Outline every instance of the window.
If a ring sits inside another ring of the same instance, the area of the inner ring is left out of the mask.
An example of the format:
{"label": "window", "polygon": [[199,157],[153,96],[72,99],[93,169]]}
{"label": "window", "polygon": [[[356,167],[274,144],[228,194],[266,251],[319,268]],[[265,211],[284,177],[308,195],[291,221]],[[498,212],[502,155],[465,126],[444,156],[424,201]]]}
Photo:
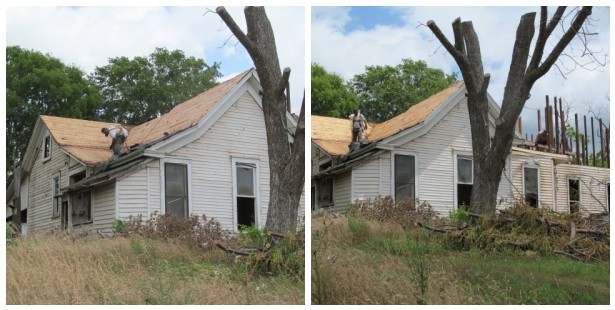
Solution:
{"label": "window", "polygon": [[318,207],[325,207],[333,205],[333,178],[329,177],[330,178],[325,178],[318,181],[317,185]]}
{"label": "window", "polygon": [[73,225],[83,224],[92,222],[92,214],[91,195],[91,191],[83,191],[72,195],[73,203],[72,215],[72,219]]}
{"label": "window", "polygon": [[539,207],[539,194],[538,173],[538,169],[531,167],[524,167],[524,195],[525,203],[533,207]]}
{"label": "window", "polygon": [[46,135],[44,139],[43,148],[43,160],[49,160],[51,156],[51,139],[50,135]]}
{"label": "window", "polygon": [[256,166],[252,164],[237,162],[235,166],[236,171],[236,206],[237,222],[238,228],[252,226],[256,224],[256,202],[255,179],[255,170]]}
{"label": "window", "polygon": [[607,212],[610,213],[610,182],[608,182],[607,185],[607,193],[606,191],[607,197]]}
{"label": "window", "polygon": [[458,155],[457,158],[457,208],[463,207],[467,208],[470,204],[470,202],[473,184],[473,161],[471,156]]}
{"label": "window", "polygon": [[415,186],[415,160],[414,156],[408,155],[394,154],[394,182],[395,186],[394,189],[395,201],[399,202],[408,199],[416,199]]}
{"label": "window", "polygon": [[579,212],[580,208],[580,191],[579,180],[572,179],[568,179],[568,191],[569,207],[570,213],[574,213]]}
{"label": "window", "polygon": [[187,218],[189,214],[188,183],[187,164],[167,163],[164,164],[165,194],[165,213],[171,213],[183,218]]}
{"label": "window", "polygon": [[54,218],[59,216],[60,214],[61,201],[60,184],[60,176],[56,174],[53,178],[52,185],[52,217]]}

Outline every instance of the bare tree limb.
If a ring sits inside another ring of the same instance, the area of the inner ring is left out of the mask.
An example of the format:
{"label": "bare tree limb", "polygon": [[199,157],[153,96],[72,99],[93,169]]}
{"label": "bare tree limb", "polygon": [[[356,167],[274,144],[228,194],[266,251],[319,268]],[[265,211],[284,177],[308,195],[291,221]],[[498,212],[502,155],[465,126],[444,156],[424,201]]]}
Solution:
{"label": "bare tree limb", "polygon": [[216,9],[216,12],[237,38],[245,48],[251,52],[256,52],[256,48],[253,43],[245,34],[230,15],[224,7],[221,6]]}

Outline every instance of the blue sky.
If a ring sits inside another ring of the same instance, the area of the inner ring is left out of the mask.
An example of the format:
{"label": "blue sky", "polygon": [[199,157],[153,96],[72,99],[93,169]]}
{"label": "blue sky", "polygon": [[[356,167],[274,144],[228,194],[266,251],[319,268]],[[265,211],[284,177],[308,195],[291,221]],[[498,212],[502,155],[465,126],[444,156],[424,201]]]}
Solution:
{"label": "blue sky", "polygon": [[[459,16],[463,21],[471,20],[479,37],[485,70],[492,75],[489,91],[497,103],[501,102],[511,57],[515,32],[521,15],[528,12],[539,12],[539,7],[313,7],[311,21],[311,47],[312,61],[321,64],[328,70],[339,74],[347,80],[363,72],[366,65],[395,65],[401,63],[402,58],[426,61],[429,66],[442,69],[447,73],[459,71],[457,65],[424,24],[433,19],[449,39],[453,42],[451,22]],[[561,97],[564,103],[570,104],[572,111],[587,115],[589,106],[607,123],[609,118],[610,78],[610,64],[592,71],[577,69],[563,78],[554,68],[535,84],[532,90],[532,96],[522,114],[524,121],[524,131],[531,133],[536,131],[536,109],[545,107],[545,95]],[[592,16],[594,29],[600,33],[598,37],[593,38],[590,46],[597,51],[602,51],[602,56],[610,57],[610,31],[609,8],[594,8]],[[570,61],[558,65],[571,66]],[[550,8],[551,15],[556,9]]]}
{"label": "blue sky", "polygon": [[[186,55],[204,59],[209,64],[220,61],[223,80],[254,66],[244,47],[233,37],[225,44],[231,33],[229,29],[221,26],[221,21],[217,15],[212,13],[204,14],[208,7],[76,7],[6,7],[6,45],[16,45],[50,54],[68,64],[74,64],[87,73],[92,73],[95,67],[107,64],[109,58],[123,56],[132,57],[149,55],[157,47],[182,50]],[[275,33],[281,67],[291,67],[292,72],[290,77],[292,110],[298,114],[305,86],[305,70],[304,9],[300,7],[266,7],[267,13]],[[246,31],[243,7],[226,7],[240,27]],[[208,8],[216,10],[214,6]]]}

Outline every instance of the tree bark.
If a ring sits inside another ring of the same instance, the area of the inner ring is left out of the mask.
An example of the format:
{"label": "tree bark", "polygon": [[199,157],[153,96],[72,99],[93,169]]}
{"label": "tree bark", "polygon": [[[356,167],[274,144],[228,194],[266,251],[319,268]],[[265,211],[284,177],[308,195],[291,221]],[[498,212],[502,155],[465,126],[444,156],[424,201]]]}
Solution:
{"label": "tree bark", "polygon": [[16,228],[16,233],[21,234],[22,223],[21,214],[21,200],[20,196],[21,174],[21,168],[19,163],[16,159],[13,166],[14,168],[14,177],[13,181],[14,187],[13,211],[12,216],[12,221]]}
{"label": "tree bark", "polygon": [[591,12],[591,7],[584,7],[578,12],[567,31],[560,39],[544,61],[542,60],[546,43],[563,16],[566,8],[559,7],[551,20],[547,23],[548,16],[546,7],[542,7],[540,18],[539,34],[531,60],[528,65],[531,43],[535,33],[534,22],[536,13],[528,13],[522,16],[517,30],[511,63],[499,116],[495,122],[495,133],[492,140],[489,135],[488,106],[488,96],[486,91],[489,84],[489,74],[484,74],[479,41],[471,22],[461,22],[459,17],[452,24],[455,42],[451,44],[433,20],[426,24],[455,60],[459,67],[466,85],[472,138],[474,173],[472,193],[469,212],[481,214],[495,212],[497,199],[497,190],[506,159],[511,150],[515,125],[529,95],[533,84],[549,70],[566,47],[577,33]]}
{"label": "tree bark", "polygon": [[268,230],[277,233],[295,232],[299,203],[304,184],[305,171],[304,167],[305,131],[304,120],[305,102],[303,102],[297,127],[294,132],[294,143],[290,143],[288,139],[289,130],[286,119],[287,101],[285,93],[291,68],[280,69],[274,34],[269,20],[263,7],[245,7],[244,12],[247,24],[247,35],[243,32],[228,13],[224,7],[219,7],[215,10],[242,45],[246,48],[254,63],[263,90],[262,97],[264,117],[267,135],[270,172],[270,196],[266,226]]}

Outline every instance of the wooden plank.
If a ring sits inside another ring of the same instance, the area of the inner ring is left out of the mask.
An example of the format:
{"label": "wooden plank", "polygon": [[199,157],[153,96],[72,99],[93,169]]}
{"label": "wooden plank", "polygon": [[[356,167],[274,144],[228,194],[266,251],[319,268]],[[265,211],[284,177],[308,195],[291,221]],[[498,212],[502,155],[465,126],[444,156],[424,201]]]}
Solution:
{"label": "wooden plank", "polygon": [[559,132],[559,117],[557,101],[557,97],[554,97],[554,105],[553,105],[555,113],[554,114],[555,118],[554,116],[555,131],[554,129],[555,135],[555,143],[556,153],[559,153],[560,151]]}
{"label": "wooden plank", "polygon": [[591,134],[592,152],[593,159],[592,162],[592,166],[596,166],[596,158],[595,147],[595,143],[594,126],[594,118],[592,117],[590,118],[591,122],[591,129],[592,133]]}
{"label": "wooden plank", "polygon": [[587,132],[587,127],[586,116],[585,114],[583,118],[584,128],[584,136],[583,140],[584,156],[584,165],[588,165],[589,160],[588,159],[588,152],[587,143],[588,139]]}
{"label": "wooden plank", "polygon": [[576,151],[576,163],[577,165],[580,164],[580,158],[579,145],[579,141],[578,122],[578,115],[579,114],[575,113],[575,133]]}
{"label": "wooden plank", "polygon": [[565,114],[562,108],[562,102],[561,97],[559,101],[560,114],[560,118],[562,133],[562,149],[565,151],[569,150],[567,143],[566,134],[565,118]]}
{"label": "wooden plank", "polygon": [[600,132],[599,130],[600,143],[601,163],[601,167],[604,167],[605,161],[605,142],[603,134],[603,125],[601,117],[599,120],[599,126]]}

